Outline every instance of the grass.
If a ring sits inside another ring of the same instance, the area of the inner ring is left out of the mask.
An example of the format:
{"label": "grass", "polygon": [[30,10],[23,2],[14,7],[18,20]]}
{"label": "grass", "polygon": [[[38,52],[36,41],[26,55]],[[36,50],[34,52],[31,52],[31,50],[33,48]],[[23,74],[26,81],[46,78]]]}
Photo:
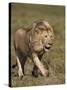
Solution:
{"label": "grass", "polygon": [[46,78],[42,76],[40,76],[37,78],[33,77],[31,74],[33,66],[33,63],[28,60],[25,65],[25,71],[26,75],[24,76],[22,80],[19,80],[16,74],[17,74],[17,68],[14,69],[14,71],[11,67],[11,82],[13,87],[20,86],[30,86],[45,85],[62,84],[66,83],[65,82],[65,7],[63,6],[57,6],[45,5],[41,5],[25,4],[17,4],[13,3],[12,5],[11,3],[11,66],[16,62],[16,58],[13,44],[13,38],[14,34],[17,29],[22,27],[26,27],[30,26],[33,22],[34,21],[38,20],[39,19],[45,19],[47,21],[53,26],[55,35],[55,39],[54,44],[50,51],[49,52],[44,54],[42,58],[42,63],[45,59],[48,62],[50,74],[49,77]]}

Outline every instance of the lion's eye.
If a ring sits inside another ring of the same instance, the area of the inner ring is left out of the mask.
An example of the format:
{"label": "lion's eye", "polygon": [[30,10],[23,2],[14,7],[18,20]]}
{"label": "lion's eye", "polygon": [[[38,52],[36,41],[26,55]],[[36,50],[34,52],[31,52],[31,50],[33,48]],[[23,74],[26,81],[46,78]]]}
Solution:
{"label": "lion's eye", "polygon": [[44,36],[47,38],[47,35]]}

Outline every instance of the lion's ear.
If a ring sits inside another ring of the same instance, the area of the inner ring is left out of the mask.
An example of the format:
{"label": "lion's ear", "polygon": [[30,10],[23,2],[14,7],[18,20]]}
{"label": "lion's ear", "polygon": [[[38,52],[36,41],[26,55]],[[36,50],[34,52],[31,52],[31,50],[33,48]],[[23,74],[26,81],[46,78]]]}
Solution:
{"label": "lion's ear", "polygon": [[33,23],[32,28],[34,30],[36,26],[36,23]]}

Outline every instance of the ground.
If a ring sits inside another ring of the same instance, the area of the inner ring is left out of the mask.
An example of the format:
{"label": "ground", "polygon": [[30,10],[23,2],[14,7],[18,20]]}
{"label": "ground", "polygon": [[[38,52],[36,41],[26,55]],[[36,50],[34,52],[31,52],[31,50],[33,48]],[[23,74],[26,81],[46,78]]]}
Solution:
{"label": "ground", "polygon": [[11,5],[11,66],[16,63],[16,57],[13,44],[13,40],[14,34],[16,30],[22,27],[26,27],[30,26],[33,22],[34,21],[35,21],[39,19],[44,19],[49,22],[52,26],[54,30],[55,36],[54,44],[50,50],[50,51],[44,54],[42,58],[42,62],[47,61],[49,68],[49,73],[50,71],[49,77],[44,77],[39,75],[39,77],[37,78],[33,77],[32,74],[33,64],[32,60],[28,59],[25,65],[25,76],[20,80],[17,75],[17,67],[14,69],[11,68],[11,81],[12,85],[10,85],[14,87],[25,86],[30,86],[45,85],[62,84],[66,83],[65,82],[65,53],[64,55],[65,51],[65,7],[63,6],[58,6],[42,5],[34,5],[30,4],[32,5],[24,4],[15,4],[15,3]]}

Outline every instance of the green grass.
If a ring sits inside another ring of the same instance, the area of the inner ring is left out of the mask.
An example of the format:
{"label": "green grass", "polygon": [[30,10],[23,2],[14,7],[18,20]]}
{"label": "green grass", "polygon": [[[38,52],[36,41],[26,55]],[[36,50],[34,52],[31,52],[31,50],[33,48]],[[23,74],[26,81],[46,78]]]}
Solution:
{"label": "green grass", "polygon": [[63,84],[65,81],[65,43],[64,45],[65,37],[65,33],[64,35],[65,31],[65,7],[63,6],[55,6],[45,5],[41,5],[25,4],[17,4],[13,3],[11,6],[11,65],[12,65],[16,62],[16,58],[13,44],[13,37],[16,30],[22,27],[26,27],[30,26],[33,22],[34,21],[38,20],[39,19],[44,19],[46,20],[53,26],[55,35],[55,39],[54,44],[50,51],[49,52],[44,54],[42,58],[42,61],[47,60],[47,61],[49,65],[50,74],[49,77],[46,78],[42,76],[37,77],[39,78],[34,78],[31,74],[33,66],[33,63],[28,60],[25,65],[25,70],[26,76],[24,76],[22,80],[19,80],[17,76],[14,75],[17,74],[17,68],[14,69],[14,71],[11,67],[11,78],[12,86],[31,86],[44,85],[59,84]]}

